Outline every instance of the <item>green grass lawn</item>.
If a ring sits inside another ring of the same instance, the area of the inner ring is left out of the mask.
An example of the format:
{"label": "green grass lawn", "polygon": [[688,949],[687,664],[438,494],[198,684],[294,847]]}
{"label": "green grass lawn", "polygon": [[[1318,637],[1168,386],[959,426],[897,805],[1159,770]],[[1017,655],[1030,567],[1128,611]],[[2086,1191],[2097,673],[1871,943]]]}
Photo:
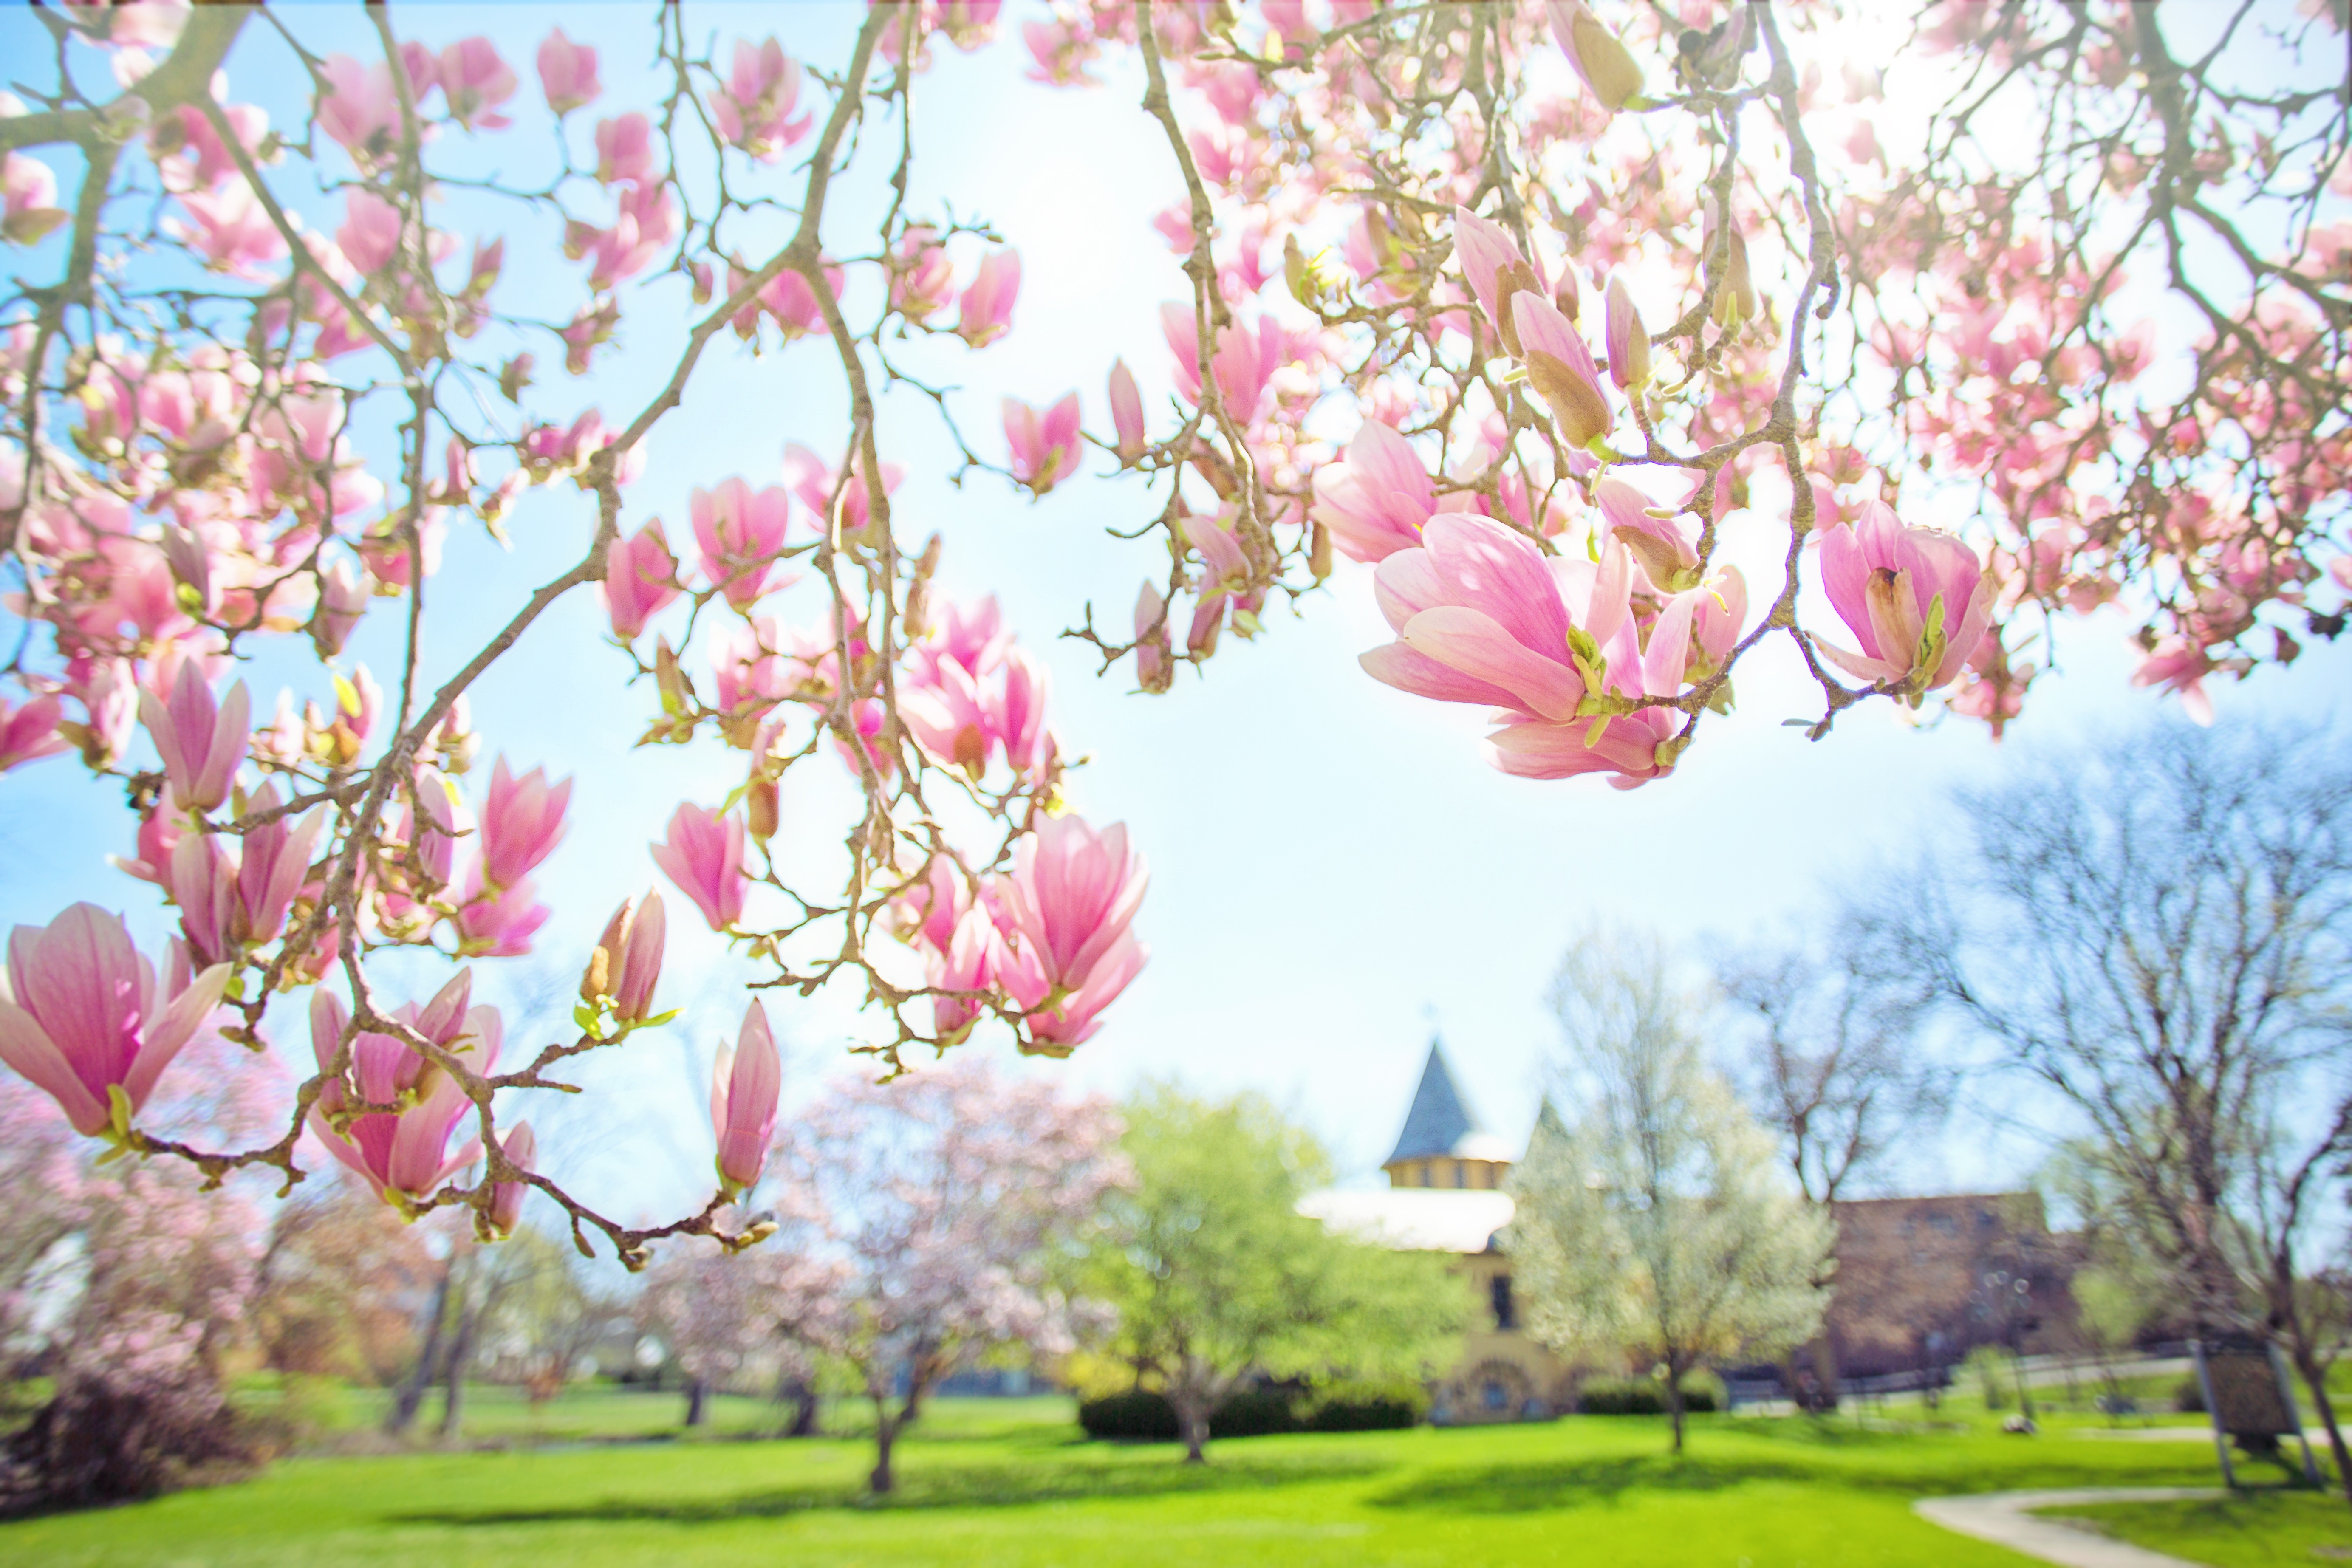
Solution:
{"label": "green grass lawn", "polygon": [[[1271,1437],[1214,1445],[1207,1467],[1184,1467],[1172,1445],[1113,1446],[1079,1441],[1066,1401],[941,1401],[900,1449],[902,1490],[882,1504],[861,1495],[871,1449],[854,1439],[520,1446],[506,1451],[285,1460],[254,1481],[114,1510],[0,1526],[0,1563],[204,1566],[208,1564],[593,1566],[604,1563],[998,1564],[1578,1564],[2015,1568],[2023,1559],[1937,1530],[1909,1512],[1916,1496],[2023,1487],[2211,1484],[2211,1453],[2194,1444],[2090,1442],[2063,1426],[2030,1440],[2006,1436],[1980,1419],[1958,1430],[1862,1431],[1849,1426],[1715,1417],[1695,1421],[1689,1455],[1670,1458],[1663,1420],[1588,1417],[1529,1426]],[[551,1420],[572,1398],[645,1400],[677,1415],[674,1398],[569,1394],[541,1414]],[[2217,1563],[2315,1560],[2215,1555]],[[2282,1499],[2280,1517],[2301,1521],[2300,1500]]]}
{"label": "green grass lawn", "polygon": [[2055,1516],[2083,1520],[2107,1534],[2155,1550],[2227,1568],[2277,1568],[2352,1561],[2352,1511],[2340,1493],[2263,1491],[2209,1501],[2096,1505],[2045,1510]]}

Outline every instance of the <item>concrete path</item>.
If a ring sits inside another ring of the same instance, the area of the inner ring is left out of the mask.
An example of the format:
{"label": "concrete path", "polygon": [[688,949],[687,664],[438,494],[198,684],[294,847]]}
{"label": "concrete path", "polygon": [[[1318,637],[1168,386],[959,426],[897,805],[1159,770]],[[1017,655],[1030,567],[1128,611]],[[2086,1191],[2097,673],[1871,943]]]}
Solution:
{"label": "concrete path", "polygon": [[1915,1512],[1937,1525],[2067,1568],[2197,1568],[2197,1564],[2094,1533],[2061,1521],[2035,1517],[2029,1510],[2080,1504],[2210,1499],[2226,1495],[2213,1489],[2154,1488],[2014,1491],[1966,1497],[1920,1500],[1913,1504]]}

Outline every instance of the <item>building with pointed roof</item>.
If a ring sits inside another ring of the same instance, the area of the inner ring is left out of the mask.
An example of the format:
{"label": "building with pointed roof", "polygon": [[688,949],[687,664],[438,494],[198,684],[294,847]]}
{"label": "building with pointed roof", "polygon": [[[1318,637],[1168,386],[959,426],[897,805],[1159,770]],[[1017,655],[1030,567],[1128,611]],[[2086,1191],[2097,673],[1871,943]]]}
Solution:
{"label": "building with pointed roof", "polygon": [[1388,1190],[1322,1192],[1302,1200],[1300,1210],[1335,1230],[1398,1249],[1453,1253],[1470,1300],[1463,1346],[1454,1364],[1433,1386],[1433,1418],[1443,1424],[1539,1418],[1567,1405],[1569,1369],[1526,1333],[1513,1295],[1509,1262],[1495,1239],[1514,1215],[1513,1199],[1500,1189],[1514,1162],[1510,1145],[1481,1123],[1456,1080],[1440,1041],[1434,1038],[1391,1153],[1381,1166],[1391,1182]]}
{"label": "building with pointed roof", "polygon": [[1392,1187],[1448,1188],[1474,1190],[1495,1190],[1513,1161],[1507,1143],[1488,1131],[1468,1108],[1444,1055],[1442,1040],[1433,1037],[1425,1065],[1393,1150],[1382,1165]]}

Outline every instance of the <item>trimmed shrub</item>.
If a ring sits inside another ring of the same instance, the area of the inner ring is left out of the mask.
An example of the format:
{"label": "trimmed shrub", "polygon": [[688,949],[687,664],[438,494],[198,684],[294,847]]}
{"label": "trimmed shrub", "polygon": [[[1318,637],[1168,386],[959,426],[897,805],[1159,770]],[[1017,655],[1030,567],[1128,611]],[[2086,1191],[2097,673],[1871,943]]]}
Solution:
{"label": "trimmed shrub", "polygon": [[[1667,1413],[1665,1391],[1655,1380],[1597,1380],[1585,1383],[1580,1391],[1578,1407],[1580,1414],[1608,1415],[1656,1415]],[[1712,1413],[1721,1406],[1717,1392],[1709,1387],[1684,1385],[1684,1409],[1688,1414]]]}
{"label": "trimmed shrub", "polygon": [[1291,1395],[1276,1391],[1241,1391],[1231,1395],[1210,1415],[1209,1428],[1211,1439],[1224,1439],[1300,1431],[1301,1425],[1293,1408]]}
{"label": "trimmed shrub", "polygon": [[[1410,1428],[1427,1416],[1428,1394],[1417,1384],[1347,1383],[1319,1390],[1303,1408],[1299,1394],[1280,1389],[1234,1392],[1210,1416],[1209,1434],[1213,1441],[1301,1431],[1335,1432]],[[1114,1440],[1173,1441],[1181,1435],[1174,1411],[1163,1394],[1133,1389],[1080,1404],[1078,1422],[1091,1438]]]}
{"label": "trimmed shrub", "polygon": [[1305,1423],[1307,1429],[1321,1432],[1336,1432],[1410,1428],[1421,1423],[1427,1415],[1431,1401],[1426,1388],[1416,1383],[1402,1381],[1391,1383],[1341,1383],[1318,1389]]}
{"label": "trimmed shrub", "polygon": [[1138,1389],[1081,1403],[1078,1412],[1079,1424],[1091,1438],[1154,1441],[1172,1441],[1180,1435],[1176,1415],[1165,1397],[1157,1393]]}
{"label": "trimmed shrub", "polygon": [[2176,1390],[2175,1407],[2180,1413],[2205,1414],[2206,1407],[2201,1383],[2194,1373],[2182,1380]]}

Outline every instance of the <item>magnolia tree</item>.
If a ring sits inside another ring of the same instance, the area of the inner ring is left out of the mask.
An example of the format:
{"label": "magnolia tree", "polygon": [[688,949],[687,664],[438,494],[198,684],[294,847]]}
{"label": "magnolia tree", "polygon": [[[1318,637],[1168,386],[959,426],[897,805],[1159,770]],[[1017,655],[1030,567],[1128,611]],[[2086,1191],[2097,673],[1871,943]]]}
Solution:
{"label": "magnolia tree", "polygon": [[1071,1352],[1097,1312],[1055,1288],[1056,1253],[1073,1243],[1108,1190],[1128,1177],[1116,1112],[1100,1098],[1066,1099],[1049,1083],[1007,1079],[975,1058],[953,1061],[889,1085],[846,1080],[810,1106],[786,1131],[777,1151],[778,1251],[805,1258],[792,1286],[758,1301],[764,1319],[792,1339],[847,1366],[876,1411],[877,1459],[869,1482],[877,1493],[893,1489],[892,1445],[936,1384],[994,1347],[1022,1346],[1047,1354]]}
{"label": "magnolia tree", "polygon": [[[39,7],[55,49],[25,60],[0,116],[13,284],[0,310],[0,540],[14,583],[0,766],[80,767],[124,805],[121,866],[177,911],[181,933],[152,961],[95,904],[17,935],[0,1057],[56,1099],[79,1132],[139,1154],[299,1175],[304,1127],[404,1212],[464,1205],[493,1237],[533,1187],[634,1265],[660,1235],[719,1236],[737,1175],[677,1219],[636,1225],[592,1210],[539,1168],[516,1113],[572,1060],[655,1024],[662,905],[626,907],[586,960],[575,1034],[502,1059],[497,1014],[470,1005],[468,970],[404,1000],[375,976],[387,950],[488,963],[530,952],[549,913],[531,878],[562,838],[570,783],[499,757],[482,781],[468,694],[571,595],[599,595],[612,641],[563,658],[570,680],[609,679],[640,743],[698,748],[727,790],[647,811],[663,874],[776,988],[841,989],[877,1012],[883,1058],[1001,1028],[1024,1051],[1061,1056],[1088,1038],[1139,967],[1143,862],[1123,831],[1067,815],[1045,674],[987,602],[948,604],[934,588],[942,543],[907,535],[890,500],[914,423],[937,417],[961,465],[1039,496],[1094,466],[1130,486],[1117,520],[1150,563],[1131,623],[1074,628],[1117,677],[1153,694],[1320,587],[1375,595],[1396,637],[1362,658],[1373,679],[1492,712],[1489,760],[1513,774],[1638,785],[1669,773],[1769,646],[1819,683],[1818,737],[1854,704],[1944,702],[1998,729],[2021,708],[2042,627],[2115,600],[2143,623],[2141,679],[2202,704],[2205,678],[2295,656],[2297,632],[2341,627],[2351,247],[2339,0],[2185,16],[2130,4],[1929,4],[1887,36],[1917,115],[1894,113],[1839,5],[1279,2],[1257,7],[1069,0],[1018,22],[1042,89],[1085,88],[1104,60],[1139,68],[1189,297],[1160,307],[1176,396],[1151,408],[1125,364],[1104,366],[1111,425],[1086,431],[1077,398],[1003,407],[1003,445],[908,360],[912,339],[983,354],[1014,322],[1021,254],[983,223],[908,199],[914,103],[945,52],[988,47],[1001,23],[993,0],[873,5],[838,58],[803,63],[777,38],[707,35],[685,7],[648,8],[642,46],[661,86],[634,104],[603,91],[598,52],[556,31],[515,60],[446,11],[370,8],[357,52],[310,41],[341,18],[157,4]],[[645,519],[628,498],[648,441],[718,355],[782,345],[793,375],[839,385],[847,438],[789,444],[781,472],[698,475],[686,530]],[[157,1069],[204,1027],[259,1049],[307,1005],[316,1054],[271,1136],[233,1149],[161,1137],[142,1121]],[[486,630],[441,609],[433,577],[451,530],[489,531],[535,487],[574,514],[578,556]],[[845,769],[852,804],[841,821],[779,821],[778,782],[793,767]],[[676,355],[650,367],[615,356],[647,314],[689,322]],[[266,715],[243,674],[262,657],[304,671]],[[372,672],[346,654],[366,619],[392,620],[393,664]],[[837,838],[839,883],[788,872],[790,847]],[[608,405],[581,378],[618,363],[640,390]],[[527,132],[554,152],[544,180],[508,176]],[[302,109],[274,125],[256,89],[292,79]],[[1751,587],[1732,547],[1774,564]]]}

